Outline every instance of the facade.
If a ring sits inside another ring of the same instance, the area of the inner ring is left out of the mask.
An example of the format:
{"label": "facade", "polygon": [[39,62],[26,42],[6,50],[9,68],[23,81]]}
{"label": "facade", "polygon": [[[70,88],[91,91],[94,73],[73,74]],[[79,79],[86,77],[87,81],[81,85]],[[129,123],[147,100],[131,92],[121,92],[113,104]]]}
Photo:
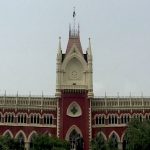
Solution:
{"label": "facade", "polygon": [[131,97],[133,96],[125,97],[111,97],[107,96],[101,97],[95,97],[93,91],[93,71],[92,64],[93,60],[90,39],[89,40],[89,45],[87,51],[84,53],[81,46],[79,29],[77,30],[69,28],[69,38],[67,47],[65,53],[62,53],[61,44],[61,40],[59,37],[59,43],[57,55],[56,70],[57,74],[56,79],[56,92],[54,97],[47,97],[43,95],[39,96],[21,96],[17,94],[16,96],[9,96],[5,94],[0,97],[0,135],[7,135],[20,140],[20,142],[24,144],[26,150],[29,150],[32,146],[32,137],[37,133],[45,133],[51,135],[57,136],[60,138],[68,140],[71,145],[71,150],[78,150],[77,145],[78,143],[82,148],[80,149],[89,150],[90,148],[90,140],[99,134],[101,134],[105,140],[113,138],[117,141],[117,145],[120,150],[124,149],[125,142],[124,138],[127,125],[131,118],[137,118],[141,121],[145,119],[150,119],[150,98],[142,97]]}

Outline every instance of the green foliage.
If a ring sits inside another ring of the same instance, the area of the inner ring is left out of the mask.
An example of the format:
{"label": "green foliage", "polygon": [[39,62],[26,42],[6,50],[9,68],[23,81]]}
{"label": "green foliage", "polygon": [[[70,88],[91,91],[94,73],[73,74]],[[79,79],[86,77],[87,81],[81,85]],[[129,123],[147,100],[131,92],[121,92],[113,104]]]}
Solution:
{"label": "green foliage", "polygon": [[57,138],[55,137],[51,137],[46,134],[39,134],[41,135],[36,135],[33,139],[32,141],[33,145],[33,146],[32,150],[69,150],[70,147],[68,142]]}
{"label": "green foliage", "polygon": [[[51,137],[46,134],[39,134],[41,135],[36,135],[32,140],[32,148],[29,150],[69,150],[70,148],[69,143],[66,141],[59,139],[55,137]],[[1,136],[0,139],[0,150],[24,150],[24,143],[19,143],[21,142],[17,139],[14,139],[8,136]]]}
{"label": "green foliage", "polygon": [[106,150],[106,142],[101,134],[97,135],[99,136],[95,136],[97,137],[91,141],[91,144],[92,150]]}
{"label": "green foliage", "polygon": [[135,119],[131,121],[128,126],[125,138],[127,144],[126,149],[127,150],[149,150],[150,148],[150,123],[149,121],[145,121],[141,122],[139,120],[135,120]]}
{"label": "green foliage", "polygon": [[108,141],[108,150],[118,150],[118,143],[116,139],[114,138],[110,138]]}
{"label": "green foliage", "polygon": [[20,145],[19,141],[8,136],[1,136],[0,139],[0,150],[23,150],[24,149],[22,145]]}

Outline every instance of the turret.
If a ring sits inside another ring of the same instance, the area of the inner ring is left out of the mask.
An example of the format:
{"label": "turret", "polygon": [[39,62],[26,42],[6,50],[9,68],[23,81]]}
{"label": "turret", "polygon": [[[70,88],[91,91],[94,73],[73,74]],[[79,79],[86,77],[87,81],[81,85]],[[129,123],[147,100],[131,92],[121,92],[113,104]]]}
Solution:
{"label": "turret", "polygon": [[61,37],[59,37],[59,42],[57,56],[56,72],[56,96],[59,97],[60,97],[60,89],[59,91],[60,87],[61,74],[61,70],[62,56],[61,43]]}
{"label": "turret", "polygon": [[57,61],[61,61],[62,60],[62,56],[61,43],[61,37],[59,37],[59,42],[57,55]]}
{"label": "turret", "polygon": [[88,61],[88,72],[89,76],[88,85],[88,95],[89,97],[93,97],[93,71],[92,60],[92,56],[91,41],[89,37],[89,45],[87,51],[87,53],[88,57],[87,55]]}
{"label": "turret", "polygon": [[91,45],[91,41],[89,37],[89,41],[88,52],[87,50],[88,54],[88,60],[91,60],[92,62],[92,54]]}

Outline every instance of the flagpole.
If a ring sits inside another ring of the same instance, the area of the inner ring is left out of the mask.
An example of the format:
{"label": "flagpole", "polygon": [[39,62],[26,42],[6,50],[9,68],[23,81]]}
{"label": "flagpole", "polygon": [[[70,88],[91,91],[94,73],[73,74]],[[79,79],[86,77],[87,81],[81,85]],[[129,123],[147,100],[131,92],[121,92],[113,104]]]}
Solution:
{"label": "flagpole", "polygon": [[73,14],[74,26],[74,37],[75,35],[75,27],[76,21],[76,17],[75,6],[74,9]]}

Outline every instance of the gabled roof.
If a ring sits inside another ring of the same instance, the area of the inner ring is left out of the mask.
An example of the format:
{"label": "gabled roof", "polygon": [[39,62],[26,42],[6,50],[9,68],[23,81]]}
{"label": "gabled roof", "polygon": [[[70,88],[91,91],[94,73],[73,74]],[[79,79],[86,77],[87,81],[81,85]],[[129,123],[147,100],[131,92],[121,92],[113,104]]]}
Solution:
{"label": "gabled roof", "polygon": [[69,38],[66,51],[66,55],[68,53],[74,44],[75,44],[77,48],[78,48],[82,55],[83,53],[81,44],[80,39],[79,31],[74,30],[70,30],[69,33]]}

